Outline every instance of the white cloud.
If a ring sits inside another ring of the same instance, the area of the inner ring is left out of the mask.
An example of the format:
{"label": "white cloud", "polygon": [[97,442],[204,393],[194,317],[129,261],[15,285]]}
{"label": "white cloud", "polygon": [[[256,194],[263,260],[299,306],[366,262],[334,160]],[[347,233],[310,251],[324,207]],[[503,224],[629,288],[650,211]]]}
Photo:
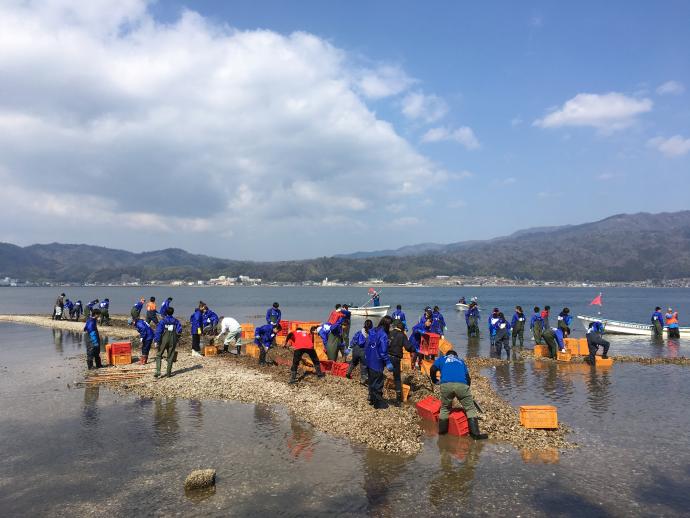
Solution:
{"label": "white cloud", "polygon": [[436,95],[426,95],[420,92],[414,92],[405,96],[402,100],[402,112],[407,118],[415,120],[421,120],[427,123],[431,123],[440,119],[446,115],[448,111],[448,107],[445,101]]}
{"label": "white cloud", "polygon": [[508,178],[501,179],[497,179],[493,181],[492,180],[492,185],[497,186],[509,186],[514,184],[517,183],[517,179],[514,177],[506,177]]}
{"label": "white cloud", "polygon": [[454,130],[444,127],[431,128],[422,136],[421,141],[425,143],[431,143],[445,141],[454,141],[459,143],[471,150],[479,148],[480,144],[473,131],[470,127],[464,126]]}
{"label": "white cloud", "polygon": [[[364,210],[384,210],[385,204],[419,194],[435,179],[448,176],[369,109],[363,99],[398,94],[412,82],[400,68],[383,66],[363,74],[344,51],[313,35],[299,32],[284,36],[268,30],[241,31],[212,23],[191,10],[165,25],[154,20],[144,0],[44,1],[0,3],[0,68],[2,75],[0,102],[0,168],[4,189],[1,200],[10,203],[8,192],[18,193],[12,207],[27,199],[37,200],[42,210],[30,211],[19,225],[6,219],[0,223],[0,239],[12,240],[19,233],[24,244],[42,239],[95,242],[128,248],[201,247],[206,253],[267,259],[311,255],[317,251],[302,247],[293,251],[295,228],[324,235],[319,242],[321,254],[344,242],[353,226],[336,235],[324,224],[330,218],[355,216]],[[93,214],[109,232],[81,227],[78,238],[70,228]],[[432,102],[422,101],[417,117],[435,117],[442,110]],[[267,237],[286,236],[273,250],[265,247]],[[241,247],[214,238],[230,233]],[[133,228],[150,230],[138,235]]]}
{"label": "white cloud", "polygon": [[367,98],[376,99],[387,97],[399,94],[403,92],[416,82],[413,78],[411,78],[398,66],[383,65],[375,69],[368,69],[362,71],[357,83],[359,89]]}
{"label": "white cloud", "polygon": [[676,157],[684,155],[690,152],[690,138],[685,138],[680,135],[675,135],[668,138],[656,137],[649,140],[647,144],[651,147],[656,149],[665,155],[671,157]]}
{"label": "white cloud", "polygon": [[614,92],[603,94],[596,94],[582,93],[565,102],[561,108],[554,110],[543,118],[534,121],[533,125],[545,128],[551,128],[567,126],[588,126],[596,128],[605,133],[623,129],[633,124],[637,115],[651,111],[653,104],[651,100],[646,98],[638,99]]}
{"label": "white cloud", "polygon": [[685,90],[685,86],[681,83],[674,80],[670,80],[660,85],[656,90],[657,94],[662,95],[677,95],[682,94]]}

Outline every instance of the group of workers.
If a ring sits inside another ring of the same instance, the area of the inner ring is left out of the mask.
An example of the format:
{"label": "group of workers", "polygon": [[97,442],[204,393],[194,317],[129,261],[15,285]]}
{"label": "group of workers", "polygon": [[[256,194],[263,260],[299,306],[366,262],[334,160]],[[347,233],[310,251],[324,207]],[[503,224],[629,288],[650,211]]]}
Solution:
{"label": "group of workers", "polygon": [[678,316],[678,312],[669,307],[665,316],[661,311],[661,307],[657,306],[651,317],[651,321],[653,326],[654,335],[657,337],[663,337],[664,324],[668,330],[668,338],[680,338],[680,330]]}
{"label": "group of workers", "polygon": [[57,298],[53,309],[52,320],[68,320],[78,321],[83,314],[86,321],[94,309],[99,309],[100,325],[110,325],[109,307],[110,303],[108,297],[102,300],[96,299],[89,302],[85,308],[81,300],[72,301],[66,297],[65,293],[61,293]]}

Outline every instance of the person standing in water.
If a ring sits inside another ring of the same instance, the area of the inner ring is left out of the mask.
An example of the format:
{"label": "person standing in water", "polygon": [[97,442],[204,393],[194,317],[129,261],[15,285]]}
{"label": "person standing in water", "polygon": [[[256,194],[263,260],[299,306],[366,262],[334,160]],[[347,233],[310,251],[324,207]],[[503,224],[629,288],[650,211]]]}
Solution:
{"label": "person standing in water", "polygon": [[665,323],[668,330],[668,338],[680,338],[679,323],[678,316],[678,312],[669,307],[666,315],[665,316]]}
{"label": "person standing in water", "polygon": [[651,321],[653,326],[654,335],[657,337],[663,337],[664,320],[664,316],[661,311],[661,307],[657,306],[654,312],[651,317]]}
{"label": "person standing in water", "polygon": [[532,331],[535,342],[535,345],[540,345],[542,341],[542,337],[543,325],[544,323],[540,313],[540,308],[535,306],[534,309],[534,313],[530,321],[530,328]]}
{"label": "person standing in water", "polygon": [[515,306],[515,312],[513,316],[511,321],[512,333],[512,341],[513,353],[514,355],[516,350],[517,344],[518,339],[519,341],[520,352],[522,351],[524,346],[524,330],[526,318],[521,306]]}

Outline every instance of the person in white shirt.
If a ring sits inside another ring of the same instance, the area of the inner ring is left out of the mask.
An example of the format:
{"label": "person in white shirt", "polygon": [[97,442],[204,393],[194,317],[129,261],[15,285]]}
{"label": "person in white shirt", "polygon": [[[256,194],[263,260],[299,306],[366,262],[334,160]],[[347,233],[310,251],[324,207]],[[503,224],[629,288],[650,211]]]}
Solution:
{"label": "person in white shirt", "polygon": [[241,348],[242,342],[241,344],[242,330],[241,325],[234,318],[228,317],[222,317],[220,327],[220,332],[216,338],[218,341],[222,335],[226,334],[224,344],[223,351],[228,352],[229,345],[233,345],[237,348],[235,354],[240,355]]}

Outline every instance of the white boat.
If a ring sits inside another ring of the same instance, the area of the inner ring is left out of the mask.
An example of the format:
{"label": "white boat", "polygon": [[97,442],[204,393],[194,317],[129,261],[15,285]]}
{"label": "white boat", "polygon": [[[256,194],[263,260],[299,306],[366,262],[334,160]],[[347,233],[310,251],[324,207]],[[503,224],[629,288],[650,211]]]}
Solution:
{"label": "white boat", "polygon": [[[604,325],[606,334],[619,334],[645,336],[654,336],[653,325],[612,320],[599,317],[577,315],[577,317],[581,322],[586,331],[590,323],[596,321],[600,322]],[[679,329],[681,337],[690,337],[690,327],[682,327]],[[667,334],[668,328],[664,327],[664,333]]]}
{"label": "white boat", "polygon": [[385,316],[390,308],[390,305],[385,305],[383,306],[378,306],[356,307],[350,307],[349,310],[353,316],[364,317],[381,317]]}
{"label": "white boat", "polygon": [[[456,310],[460,311],[464,311],[468,309],[469,309],[469,304],[460,303],[456,303],[455,308],[456,306]],[[480,309],[478,305],[477,307],[478,311]]]}

